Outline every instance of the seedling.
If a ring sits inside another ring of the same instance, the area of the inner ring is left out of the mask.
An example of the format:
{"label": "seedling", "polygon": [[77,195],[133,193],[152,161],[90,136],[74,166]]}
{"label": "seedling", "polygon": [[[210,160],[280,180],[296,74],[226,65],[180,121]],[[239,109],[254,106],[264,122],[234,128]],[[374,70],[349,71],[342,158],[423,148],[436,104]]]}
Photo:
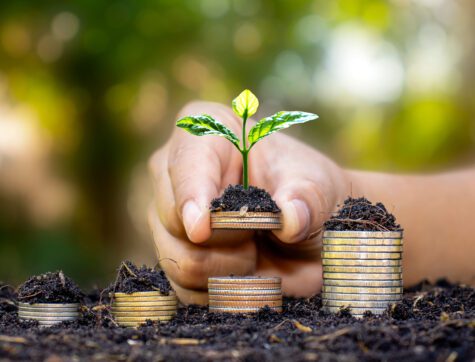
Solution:
{"label": "seedling", "polygon": [[228,140],[238,149],[242,156],[243,160],[243,187],[247,190],[249,186],[248,165],[248,159],[249,153],[252,148],[258,141],[271,134],[289,127],[295,124],[303,123],[317,119],[318,115],[306,112],[292,111],[282,111],[260,120],[252,127],[247,135],[247,142],[246,139],[246,125],[248,118],[255,114],[259,106],[259,102],[256,96],[249,90],[244,90],[239,96],[232,101],[232,109],[238,116],[242,118],[243,124],[241,142],[238,138],[232,131],[223,124],[209,115],[205,114],[192,116],[187,116],[182,118],[177,121],[176,125],[190,133],[197,136],[212,135],[224,137]]}

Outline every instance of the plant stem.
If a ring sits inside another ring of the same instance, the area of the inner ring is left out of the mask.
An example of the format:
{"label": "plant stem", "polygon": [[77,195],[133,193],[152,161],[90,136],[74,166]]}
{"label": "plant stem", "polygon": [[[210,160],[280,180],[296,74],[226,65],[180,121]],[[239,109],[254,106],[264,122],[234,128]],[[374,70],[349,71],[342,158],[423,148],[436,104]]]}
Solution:
{"label": "plant stem", "polygon": [[243,121],[242,142],[242,148],[241,152],[243,159],[243,185],[244,189],[248,189],[248,156],[249,150],[247,149],[246,134],[246,133],[247,111],[243,116]]}

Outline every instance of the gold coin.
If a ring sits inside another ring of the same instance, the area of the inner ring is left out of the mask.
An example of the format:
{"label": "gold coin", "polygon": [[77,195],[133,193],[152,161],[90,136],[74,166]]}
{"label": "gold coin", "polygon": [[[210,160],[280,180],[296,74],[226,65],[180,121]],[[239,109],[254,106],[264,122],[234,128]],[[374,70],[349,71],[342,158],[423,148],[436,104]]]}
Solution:
{"label": "gold coin", "polygon": [[[136,328],[141,326],[140,325],[147,323],[145,322],[147,321],[133,322],[120,322],[116,321],[119,326],[124,327]],[[157,322],[161,324],[165,324],[169,322],[169,321],[174,318],[162,318],[159,320],[154,320],[154,322]]]}
{"label": "gold coin", "polygon": [[231,284],[274,284],[281,283],[281,277],[271,277],[249,276],[224,276],[220,277],[208,277],[208,283],[213,283],[224,284],[222,283]]}
{"label": "gold coin", "polygon": [[28,317],[35,317],[33,318],[40,317],[38,318],[47,317],[77,317],[79,316],[79,312],[48,312],[34,312],[28,311],[30,312],[23,311],[19,311],[18,314],[19,316],[27,318]]}
{"label": "gold coin", "polygon": [[140,306],[144,303],[148,303],[143,306],[145,306],[153,303],[155,306],[168,305],[177,305],[177,301],[176,298],[173,300],[163,300],[165,301],[160,300],[148,301],[145,302],[141,301],[123,301],[115,300],[111,303],[114,305],[115,304],[119,305],[125,303],[132,303],[138,305],[136,306]]}
{"label": "gold coin", "polygon": [[237,230],[241,229],[256,230],[278,230],[282,228],[282,223],[243,223],[245,222],[239,223],[221,223],[211,221],[211,229],[224,229]]}
{"label": "gold coin", "polygon": [[160,306],[162,307],[147,308],[143,308],[139,309],[134,307],[130,308],[124,307],[114,307],[110,310],[114,313],[130,313],[137,312],[142,313],[149,312],[154,313],[152,312],[172,311],[176,311],[178,307],[174,306]]}
{"label": "gold coin", "polygon": [[155,302],[148,303],[144,302],[133,303],[131,302],[126,302],[118,303],[120,302],[115,302],[111,305],[115,308],[160,308],[168,306],[177,306],[177,303],[168,302],[168,304],[158,304]]}
{"label": "gold coin", "polygon": [[279,287],[279,289],[263,289],[259,290],[245,289],[236,290],[238,289],[223,290],[225,289],[209,289],[208,292],[210,298],[215,295],[222,296],[234,296],[232,295],[241,296],[269,296],[282,295],[282,291]]}
{"label": "gold coin", "polygon": [[75,320],[79,317],[77,316],[65,316],[61,317],[57,316],[19,316],[20,319],[32,320],[45,321],[58,322]]}
{"label": "gold coin", "polygon": [[364,238],[373,239],[377,238],[390,239],[395,238],[400,239],[404,236],[402,231],[341,231],[325,230],[323,236],[325,238]]}
{"label": "gold coin", "polygon": [[159,302],[173,301],[177,300],[176,296],[153,296],[149,297],[123,297],[113,298],[113,301],[124,302],[142,302],[140,301],[146,302],[150,302],[154,301]]}
{"label": "gold coin", "polygon": [[274,307],[282,307],[282,300],[276,301],[221,301],[210,299],[209,304],[210,307],[218,307],[216,308],[222,307],[245,308],[264,308],[265,306]]}
{"label": "gold coin", "polygon": [[215,294],[210,296],[213,300],[222,301],[271,301],[282,300],[282,294],[280,293],[281,294],[269,295],[223,295]]}
{"label": "gold coin", "polygon": [[215,218],[224,217],[229,217],[250,218],[248,217],[255,218],[280,218],[281,214],[282,213],[262,212],[247,212],[243,213],[239,211],[218,211],[216,212],[212,212],[210,213],[211,219]]}
{"label": "gold coin", "polygon": [[385,253],[383,252],[392,253],[396,252],[400,254],[403,250],[403,247],[401,245],[389,246],[376,246],[354,245],[323,245],[322,250],[330,252],[349,252],[380,253]]}
{"label": "gold coin", "polygon": [[367,309],[376,308],[387,308],[391,304],[397,303],[399,301],[343,301],[337,300],[323,299],[321,304],[325,306],[336,307],[341,307],[341,306],[353,308],[369,308]]}
{"label": "gold coin", "polygon": [[352,280],[330,279],[326,278],[322,281],[324,286],[331,286],[354,287],[403,287],[403,284],[402,280]]}
{"label": "gold coin", "polygon": [[173,315],[163,315],[165,316],[144,317],[130,317],[132,318],[124,317],[114,317],[114,319],[120,326],[124,323],[130,324],[135,323],[142,324],[146,323],[147,320],[156,321],[172,320],[175,316]]}
{"label": "gold coin", "polygon": [[371,294],[385,295],[390,294],[403,294],[403,288],[401,287],[359,287],[335,286],[331,286],[325,285],[321,288],[324,293],[336,293],[349,294],[356,293],[360,295]]}
{"label": "gold coin", "polygon": [[378,260],[358,259],[322,259],[322,264],[325,266],[329,265],[334,266],[347,266],[370,267],[379,267],[398,266],[402,266],[402,260],[388,260],[382,259]]}
{"label": "gold coin", "polygon": [[115,311],[112,313],[114,317],[114,318],[119,317],[119,318],[123,317],[128,318],[154,318],[160,316],[171,316],[176,315],[176,310],[171,310],[169,311],[155,311],[139,312],[133,311],[135,312],[123,312]]}
{"label": "gold coin", "polygon": [[323,238],[323,245],[355,245],[359,246],[360,245],[365,246],[363,245],[370,246],[397,246],[395,245],[403,246],[403,239],[395,238],[387,239],[377,238],[373,239],[365,238]]}
{"label": "gold coin", "polygon": [[20,306],[18,310],[19,310],[19,313],[23,311],[23,312],[42,313],[77,313],[78,311],[78,307],[72,308],[34,308],[24,307]]}
{"label": "gold coin", "polygon": [[114,298],[129,297],[157,297],[157,296],[161,297],[165,297],[176,296],[176,295],[175,291],[171,290],[170,290],[168,294],[161,293],[160,291],[153,291],[135,292],[131,293],[117,292],[113,293]]}
{"label": "gold coin", "polygon": [[392,302],[399,301],[403,298],[401,294],[356,294],[336,293],[322,292],[322,298],[324,299],[344,301],[348,302],[351,301],[387,301]]}
{"label": "gold coin", "polygon": [[374,273],[367,273],[363,274],[355,273],[343,273],[323,272],[323,279],[331,279],[354,280],[402,280],[402,274],[400,273],[378,274]]}
{"label": "gold coin", "polygon": [[281,285],[280,283],[276,284],[263,284],[259,285],[245,284],[224,284],[208,283],[208,289],[219,290],[268,290],[281,289]]}
{"label": "gold coin", "polygon": [[31,303],[33,304],[19,302],[18,305],[19,308],[31,308],[35,309],[52,308],[57,308],[64,309],[62,308],[71,309],[78,309],[80,305],[79,303]]}
{"label": "gold coin", "polygon": [[385,259],[398,260],[402,258],[402,253],[380,253],[372,252],[368,253],[362,252],[332,252],[322,251],[321,254],[322,259],[326,258],[327,259],[363,259],[376,260]]}
{"label": "gold coin", "polygon": [[[253,308],[251,307],[247,308],[239,307],[241,308],[229,307],[211,307],[210,305],[209,310],[210,312],[223,313],[254,313],[258,312],[261,308]],[[282,307],[270,307],[271,310],[277,312],[281,313],[282,311]]]}
{"label": "gold coin", "polygon": [[112,310],[131,311],[147,311],[162,310],[177,309],[177,304],[170,304],[168,305],[148,306],[130,306],[116,305],[112,305]]}
{"label": "gold coin", "polygon": [[385,274],[390,273],[402,273],[402,266],[396,267],[367,267],[359,266],[361,267],[349,266],[331,266],[323,265],[323,271],[326,272],[349,273],[381,273]]}

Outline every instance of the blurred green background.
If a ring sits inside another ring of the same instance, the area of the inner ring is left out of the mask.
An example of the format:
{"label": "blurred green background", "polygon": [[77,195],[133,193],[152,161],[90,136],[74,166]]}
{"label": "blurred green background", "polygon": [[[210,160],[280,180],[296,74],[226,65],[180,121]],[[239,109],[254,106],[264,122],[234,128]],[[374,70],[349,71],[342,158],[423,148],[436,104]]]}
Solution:
{"label": "blurred green background", "polygon": [[431,171],[473,163],[475,152],[475,40],[475,3],[469,0],[326,0],[304,1],[245,0],[37,1],[1,1],[0,6],[0,279],[15,284],[34,273],[61,268],[84,286],[111,281],[118,262],[126,256],[140,262],[155,262],[144,212],[151,196],[146,164],[148,156],[167,139],[173,127],[177,110],[192,98],[228,102],[246,87],[258,94],[262,104],[259,116],[291,108],[319,113],[320,123],[295,128],[289,132],[326,152],[347,167],[397,171]]}

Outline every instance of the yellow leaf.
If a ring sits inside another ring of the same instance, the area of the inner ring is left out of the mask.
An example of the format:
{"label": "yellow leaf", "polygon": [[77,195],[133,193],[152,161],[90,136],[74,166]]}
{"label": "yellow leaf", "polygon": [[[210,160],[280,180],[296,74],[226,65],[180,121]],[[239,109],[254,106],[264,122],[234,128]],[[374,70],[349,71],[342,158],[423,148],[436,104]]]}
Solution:
{"label": "yellow leaf", "polygon": [[259,106],[259,102],[257,98],[250,90],[246,89],[237,97],[232,101],[232,107],[235,113],[241,117],[250,117],[255,114]]}

